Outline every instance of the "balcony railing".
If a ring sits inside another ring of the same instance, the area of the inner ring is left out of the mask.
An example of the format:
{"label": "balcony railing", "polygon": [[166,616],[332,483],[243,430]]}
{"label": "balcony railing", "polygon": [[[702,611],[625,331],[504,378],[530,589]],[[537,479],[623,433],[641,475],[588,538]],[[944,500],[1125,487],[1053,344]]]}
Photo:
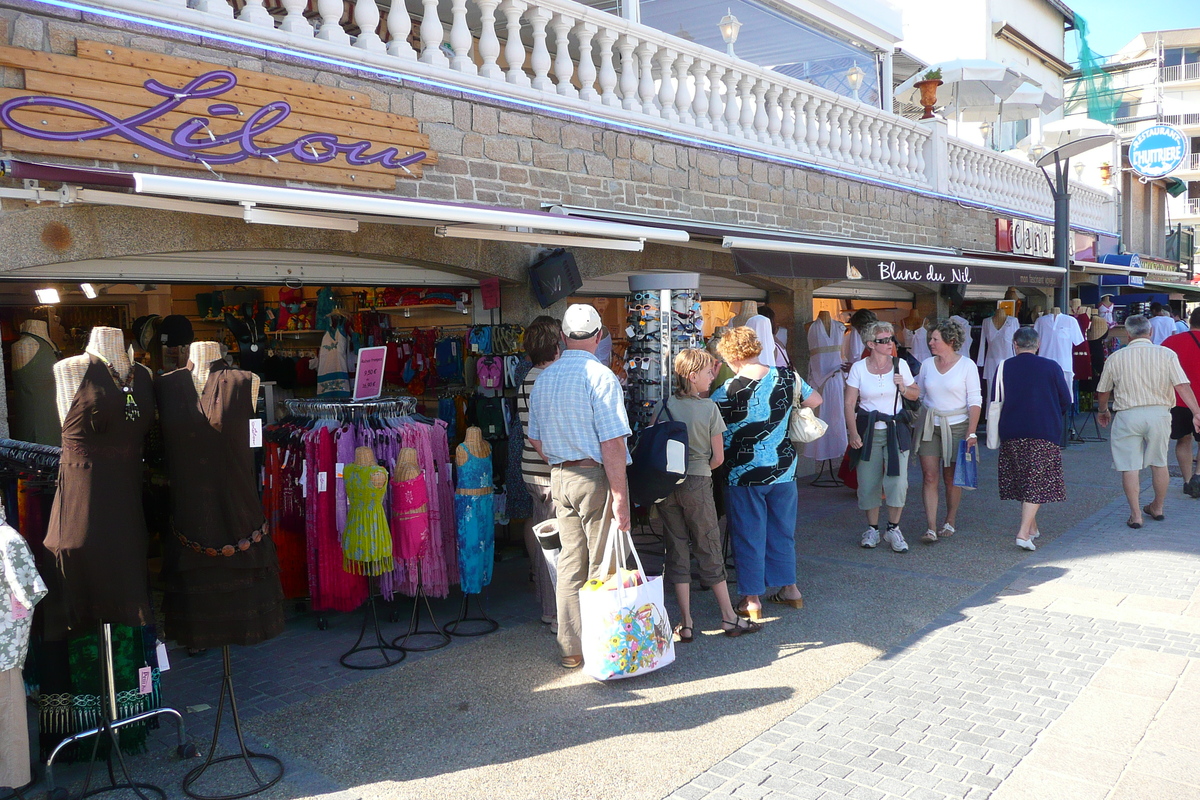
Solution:
{"label": "balcony railing", "polygon": [[1195,81],[1200,80],[1200,62],[1194,62],[1179,65],[1162,67],[1160,70],[1160,78],[1163,83],[1186,81]]}
{"label": "balcony railing", "polygon": [[[236,7],[228,0],[186,0],[88,0],[91,4],[261,43],[269,43],[392,72],[431,78],[439,82],[716,143],[722,143],[826,167],[903,187],[921,187],[1031,215],[1049,217],[1053,214],[1049,189],[1034,165],[956,140],[942,141],[938,128],[915,122],[694,43],[569,0],[422,0],[424,16],[415,23],[399,0],[386,12],[373,0],[236,0]],[[1104,193],[1076,186],[1073,223],[1105,230],[1115,230],[1113,205]]]}
{"label": "balcony railing", "polygon": [[1188,216],[1200,216],[1200,198],[1189,198],[1187,201],[1186,211]]}

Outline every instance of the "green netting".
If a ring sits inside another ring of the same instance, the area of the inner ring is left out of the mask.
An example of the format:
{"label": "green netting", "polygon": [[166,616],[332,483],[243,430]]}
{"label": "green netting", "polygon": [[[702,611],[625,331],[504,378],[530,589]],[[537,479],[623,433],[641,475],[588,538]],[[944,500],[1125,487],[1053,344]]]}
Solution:
{"label": "green netting", "polygon": [[1122,99],[1119,93],[1114,91],[1112,77],[1103,68],[1105,59],[1094,52],[1088,42],[1088,25],[1084,17],[1076,13],[1074,17],[1074,25],[1078,38],[1080,80],[1076,83],[1068,102],[1068,110],[1074,110],[1086,107],[1087,117],[1109,124],[1113,123]]}

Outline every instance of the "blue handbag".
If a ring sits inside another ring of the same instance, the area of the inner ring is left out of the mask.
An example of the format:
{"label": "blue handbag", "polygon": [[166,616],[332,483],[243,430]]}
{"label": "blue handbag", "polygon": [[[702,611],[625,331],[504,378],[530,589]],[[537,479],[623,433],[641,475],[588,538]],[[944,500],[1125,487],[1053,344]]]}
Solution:
{"label": "blue handbag", "polygon": [[954,480],[954,485],[961,488],[973,490],[978,487],[978,469],[979,447],[969,448],[967,442],[964,440],[960,442],[955,465]]}

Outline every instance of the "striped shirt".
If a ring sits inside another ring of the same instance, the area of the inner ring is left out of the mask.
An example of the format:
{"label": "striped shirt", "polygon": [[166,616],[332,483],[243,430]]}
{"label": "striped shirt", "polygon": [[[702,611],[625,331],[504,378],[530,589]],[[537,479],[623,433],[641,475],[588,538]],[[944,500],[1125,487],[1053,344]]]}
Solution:
{"label": "striped shirt", "polygon": [[[530,443],[530,437],[525,436],[521,460],[523,481],[528,484],[546,486],[550,486],[550,465],[544,461]],[[523,430],[529,431],[529,398],[536,380],[544,368],[534,366],[527,374],[519,388],[517,396],[517,411]]]}
{"label": "striped shirt", "polygon": [[1112,409],[1119,411],[1141,406],[1174,406],[1176,401],[1174,385],[1190,383],[1176,353],[1170,349],[1154,344],[1150,340],[1138,338],[1108,357],[1096,391],[1113,393]]}
{"label": "striped shirt", "polygon": [[[583,350],[567,350],[551,365],[543,370],[530,393],[528,437],[540,441],[543,452],[551,464],[589,459],[602,463],[601,442],[630,436],[622,388],[614,373],[591,353]],[[630,463],[627,452],[626,463]]]}

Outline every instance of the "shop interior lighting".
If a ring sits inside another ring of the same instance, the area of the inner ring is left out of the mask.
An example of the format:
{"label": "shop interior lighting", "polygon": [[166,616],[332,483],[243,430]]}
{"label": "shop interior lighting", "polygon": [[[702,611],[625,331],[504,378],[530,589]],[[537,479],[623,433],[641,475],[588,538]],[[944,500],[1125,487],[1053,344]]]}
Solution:
{"label": "shop interior lighting", "polygon": [[248,223],[310,228],[351,232],[359,232],[359,220],[312,214],[304,214],[288,211],[279,211],[259,208],[246,203],[243,218]]}
{"label": "shop interior lighting", "polygon": [[87,299],[95,299],[98,297],[99,293],[91,283],[81,283],[80,288]]}
{"label": "shop interior lighting", "polygon": [[48,287],[33,290],[39,303],[43,305],[57,304],[61,301],[57,289]]}
{"label": "shop interior lighting", "polygon": [[578,247],[635,252],[641,252],[644,248],[644,241],[640,239],[628,240],[540,233],[530,231],[508,230],[469,226],[437,226],[434,234],[439,237],[514,242],[569,247]]}

